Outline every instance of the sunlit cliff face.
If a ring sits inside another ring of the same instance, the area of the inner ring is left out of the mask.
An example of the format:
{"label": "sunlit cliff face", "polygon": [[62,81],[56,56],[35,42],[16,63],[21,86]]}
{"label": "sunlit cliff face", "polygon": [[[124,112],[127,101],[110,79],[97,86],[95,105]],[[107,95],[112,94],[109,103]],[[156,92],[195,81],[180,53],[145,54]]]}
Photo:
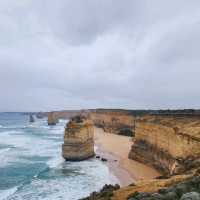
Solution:
{"label": "sunlit cliff face", "polygon": [[61,0],[56,3],[52,1],[26,0],[20,1],[9,0],[0,2],[0,82],[1,98],[0,111],[37,110],[49,110],[67,108],[122,107],[127,108],[172,108],[197,107],[200,98],[198,82],[200,70],[199,66],[200,62],[199,54],[200,42],[200,1],[192,1],[181,0],[161,2],[156,0],[150,1],[139,1],[89,0],[83,1]]}

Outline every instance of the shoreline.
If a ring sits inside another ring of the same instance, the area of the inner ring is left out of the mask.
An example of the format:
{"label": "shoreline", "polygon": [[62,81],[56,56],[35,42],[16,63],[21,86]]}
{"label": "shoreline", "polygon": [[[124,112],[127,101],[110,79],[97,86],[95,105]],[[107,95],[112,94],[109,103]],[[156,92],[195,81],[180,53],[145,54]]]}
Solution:
{"label": "shoreline", "polygon": [[95,127],[94,135],[95,141],[95,146],[97,147],[96,152],[96,156],[107,159],[105,163],[108,167],[110,171],[116,178],[119,182],[120,186],[127,186],[137,181],[142,180],[147,180],[152,179],[160,175],[161,174],[154,169],[146,165],[140,163],[136,161],[129,159],[128,158],[128,154],[132,144],[132,140],[131,137],[123,136],[110,133],[106,132],[103,131],[103,129],[97,128]]}
{"label": "shoreline", "polygon": [[104,158],[108,160],[104,162],[107,166],[109,170],[111,178],[111,179],[115,180],[114,184],[118,184],[122,187],[126,186],[134,182],[135,181],[128,171],[123,168],[120,164],[121,161],[120,161],[118,156],[115,155],[110,152],[106,152],[100,144],[96,144],[97,149],[96,150],[96,156],[100,156],[100,160],[102,158]]}

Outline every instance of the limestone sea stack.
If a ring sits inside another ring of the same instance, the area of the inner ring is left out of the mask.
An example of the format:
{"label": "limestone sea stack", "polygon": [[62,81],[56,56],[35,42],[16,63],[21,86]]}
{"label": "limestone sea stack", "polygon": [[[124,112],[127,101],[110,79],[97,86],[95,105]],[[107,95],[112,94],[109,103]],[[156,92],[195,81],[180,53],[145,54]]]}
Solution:
{"label": "limestone sea stack", "polygon": [[58,119],[55,115],[54,112],[50,112],[49,114],[48,112],[48,125],[56,125],[58,123]]}
{"label": "limestone sea stack", "polygon": [[89,158],[94,156],[94,128],[92,122],[88,119],[82,116],[76,116],[70,120],[65,129],[64,139],[64,143],[62,147],[62,154],[65,159],[69,161],[81,161]]}
{"label": "limestone sea stack", "polygon": [[29,122],[31,123],[35,122],[34,118],[32,114],[30,114],[29,117]]}

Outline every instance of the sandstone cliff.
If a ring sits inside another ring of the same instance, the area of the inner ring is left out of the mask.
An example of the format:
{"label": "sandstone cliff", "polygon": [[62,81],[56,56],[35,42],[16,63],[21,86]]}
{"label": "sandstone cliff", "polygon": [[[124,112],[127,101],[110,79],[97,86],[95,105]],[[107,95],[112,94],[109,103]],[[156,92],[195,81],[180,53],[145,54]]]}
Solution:
{"label": "sandstone cliff", "polygon": [[60,119],[70,119],[78,115],[80,115],[86,111],[82,110],[65,110],[63,111],[53,111],[55,118]]}
{"label": "sandstone cliff", "polygon": [[150,115],[148,116],[142,117],[136,121],[136,132],[133,145],[129,155],[129,158],[151,165],[164,172],[172,175],[173,174],[181,173],[196,166],[200,164],[200,117],[196,116],[173,116],[154,116]]}
{"label": "sandstone cliff", "polygon": [[[142,181],[137,182],[127,187],[121,188],[119,190],[118,186],[106,186],[99,192],[95,192],[83,200],[169,200],[188,200],[194,199],[199,200],[200,196],[200,117],[198,114],[184,113],[169,113],[149,115],[133,117],[129,114],[126,113],[106,112],[100,113],[92,113],[92,118],[96,126],[99,126],[110,132],[118,134],[120,128],[128,125],[134,131],[135,135],[132,148],[129,154],[130,159],[136,160],[152,166],[160,170],[165,175],[152,180]],[[129,125],[134,124],[134,127]]]}
{"label": "sandstone cliff", "polygon": [[128,112],[124,111],[114,111],[110,110],[106,111],[105,110],[101,111],[102,110],[98,110],[94,111],[91,111],[90,113],[90,117],[94,124],[96,126],[104,129],[105,132],[113,133],[123,135],[130,136],[134,136],[134,128],[135,124],[134,116],[130,115]]}
{"label": "sandstone cliff", "polygon": [[62,153],[63,157],[67,160],[73,161],[77,161],[84,160],[93,156],[94,156],[94,128],[92,122],[84,117],[77,116],[77,117],[72,118],[67,125],[66,129],[65,127],[64,143],[62,147]]}

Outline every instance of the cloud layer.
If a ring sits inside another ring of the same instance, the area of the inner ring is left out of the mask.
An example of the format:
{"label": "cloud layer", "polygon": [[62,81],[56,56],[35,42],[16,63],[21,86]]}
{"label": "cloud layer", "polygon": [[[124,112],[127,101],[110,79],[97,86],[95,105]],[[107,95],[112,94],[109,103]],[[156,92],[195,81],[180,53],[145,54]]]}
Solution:
{"label": "cloud layer", "polygon": [[65,109],[93,108],[100,107],[137,109],[142,108],[199,108],[200,96],[199,87],[200,65],[200,0],[171,0],[167,1],[131,0],[121,1],[117,0],[61,0],[57,1],[37,0],[22,0],[18,1],[12,0],[1,0],[0,6],[0,111],[31,111]]}

